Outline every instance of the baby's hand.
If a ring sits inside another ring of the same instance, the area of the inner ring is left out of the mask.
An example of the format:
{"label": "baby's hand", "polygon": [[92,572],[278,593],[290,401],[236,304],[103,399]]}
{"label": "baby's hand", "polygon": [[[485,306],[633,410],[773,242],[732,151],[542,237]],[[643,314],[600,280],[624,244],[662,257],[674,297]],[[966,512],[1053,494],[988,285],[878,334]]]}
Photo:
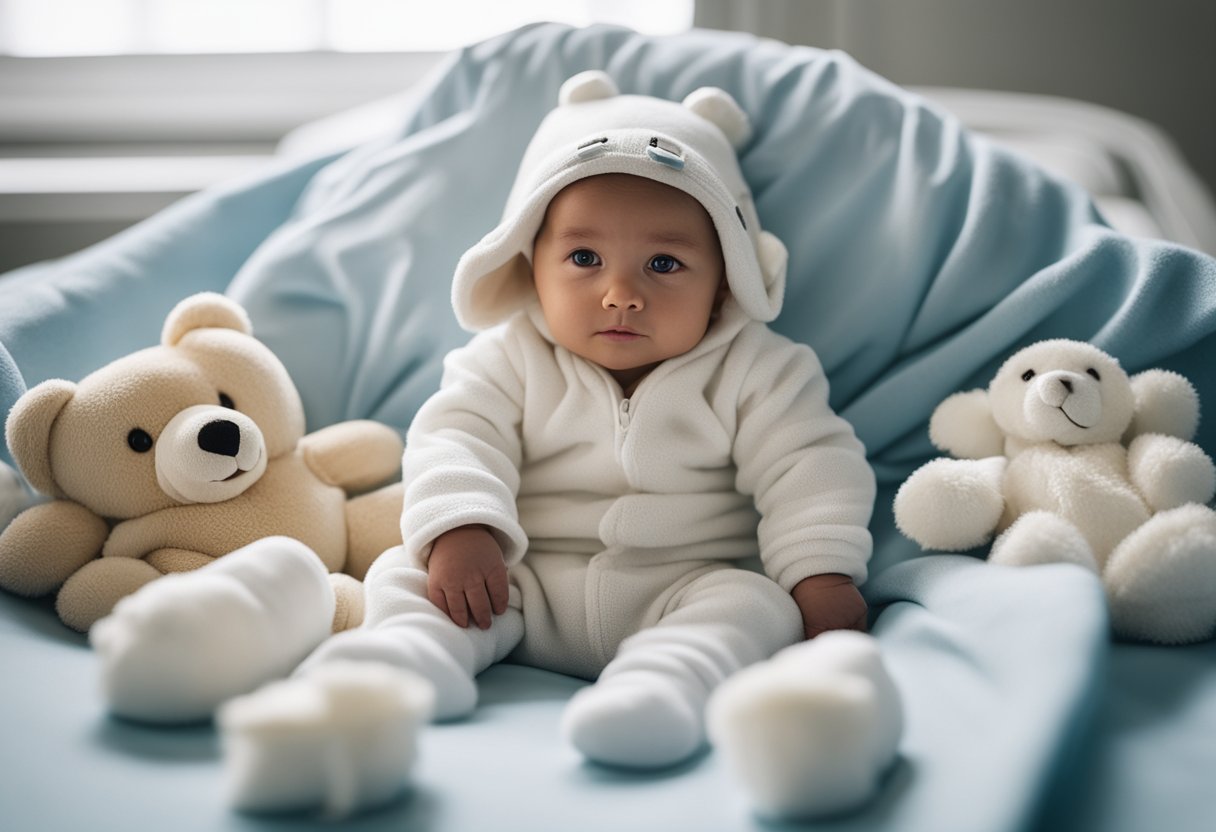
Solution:
{"label": "baby's hand", "polygon": [[491,626],[493,615],[505,613],[508,602],[508,578],[503,552],[495,537],[484,526],[463,526],[442,534],[434,541],[428,563],[428,598],[459,626],[468,627],[471,618],[483,631]]}
{"label": "baby's hand", "polygon": [[847,629],[865,632],[867,628],[867,606],[859,591],[847,575],[828,573],[809,577],[796,584],[791,593],[802,614],[805,638],[810,639],[829,630]]}

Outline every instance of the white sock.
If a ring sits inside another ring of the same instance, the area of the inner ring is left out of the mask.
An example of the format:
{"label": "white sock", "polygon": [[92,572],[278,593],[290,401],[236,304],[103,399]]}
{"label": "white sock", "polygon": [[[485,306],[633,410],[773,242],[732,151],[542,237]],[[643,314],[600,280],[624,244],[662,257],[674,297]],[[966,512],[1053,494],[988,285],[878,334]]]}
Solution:
{"label": "white sock", "polygon": [[413,673],[379,663],[334,662],[314,669],[307,675],[275,682],[251,694],[230,701],[219,710],[217,721],[223,742],[229,801],[235,809],[254,813],[319,809],[336,818],[387,802],[403,792],[415,758],[417,733],[432,713],[435,698],[433,686]]}
{"label": "white sock", "polygon": [[613,675],[577,692],[566,707],[562,719],[562,733],[587,759],[606,764],[640,768],[654,768],[668,766],[686,759],[704,744],[703,699],[689,694],[679,683],[660,673],[637,670]]}
{"label": "white sock", "polygon": [[103,694],[110,711],[121,716],[150,722],[178,722],[209,718],[222,702],[290,672],[330,632],[335,602],[324,565],[311,549],[291,538],[275,537],[260,540],[192,572],[171,574],[156,580],[119,602],[110,615],[94,624],[89,636],[100,660]]}
{"label": "white sock", "polygon": [[832,631],[783,650],[771,659],[745,669],[726,681],[712,694],[707,710],[709,736],[717,752],[723,756],[759,814],[779,818],[815,817],[856,808],[875,792],[881,775],[894,759],[903,725],[898,693],[881,660],[876,639],[854,631]]}

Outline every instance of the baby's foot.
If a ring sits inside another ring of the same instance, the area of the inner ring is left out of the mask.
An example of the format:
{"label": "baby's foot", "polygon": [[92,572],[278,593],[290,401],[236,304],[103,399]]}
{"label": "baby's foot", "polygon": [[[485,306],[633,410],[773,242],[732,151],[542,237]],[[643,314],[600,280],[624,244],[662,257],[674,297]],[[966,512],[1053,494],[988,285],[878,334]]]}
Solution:
{"label": "baby's foot", "polygon": [[220,703],[288,673],[331,631],[335,599],[322,562],[307,546],[288,537],[265,538],[193,572],[171,574],[147,584],[117,604],[111,615],[95,623],[89,635],[100,659],[103,693],[110,711],[120,716],[151,722],[178,722],[209,718]]}
{"label": "baby's foot", "polygon": [[639,768],[656,768],[672,765],[689,757],[701,747],[704,741],[702,710],[672,682],[655,674],[629,673],[601,681],[577,692],[564,710],[562,721],[562,733],[585,757],[598,763]]}
{"label": "baby's foot", "polygon": [[241,811],[268,812],[320,809],[330,816],[342,816],[387,802],[402,792],[416,755],[416,738],[419,728],[429,719],[434,707],[434,688],[422,677],[388,665],[363,662],[346,662],[317,666],[306,675],[275,682],[251,694],[230,701],[219,710],[217,721],[223,742],[230,804]]}
{"label": "baby's foot", "polygon": [[875,792],[880,775],[892,762],[903,726],[897,690],[882,664],[877,643],[872,637],[852,631],[832,631],[782,651],[772,659],[744,669],[727,680],[712,694],[707,711],[709,737],[748,795],[754,808],[763,815],[780,818],[820,816],[855,808]]}

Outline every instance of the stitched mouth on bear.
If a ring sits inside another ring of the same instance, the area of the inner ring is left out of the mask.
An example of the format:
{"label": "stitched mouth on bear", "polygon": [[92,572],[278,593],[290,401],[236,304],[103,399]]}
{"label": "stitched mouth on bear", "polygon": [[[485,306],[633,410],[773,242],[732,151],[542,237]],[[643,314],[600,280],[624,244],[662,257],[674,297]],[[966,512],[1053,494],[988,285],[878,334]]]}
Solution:
{"label": "stitched mouth on bear", "polygon": [[1062,405],[1057,408],[1065,417],[1070,423],[1079,428],[1084,429],[1089,429],[1090,426],[1081,424],[1072,418],[1065,409],[1063,405]]}

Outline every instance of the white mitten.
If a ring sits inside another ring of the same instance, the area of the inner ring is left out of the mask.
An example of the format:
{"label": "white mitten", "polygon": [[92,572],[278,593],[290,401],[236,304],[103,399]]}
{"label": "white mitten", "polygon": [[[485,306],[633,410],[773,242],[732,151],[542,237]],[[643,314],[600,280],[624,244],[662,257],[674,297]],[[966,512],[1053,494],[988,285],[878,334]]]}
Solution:
{"label": "white mitten", "polygon": [[109,616],[95,623],[89,634],[101,663],[102,690],[111,713],[148,722],[180,722],[209,718],[220,703],[290,672],[314,647],[330,634],[336,601],[324,566],[312,549],[289,537],[270,537],[255,542],[192,572],[171,574],[151,582],[119,602]]}
{"label": "white mitten", "polygon": [[904,722],[898,692],[883,663],[876,639],[855,631],[831,631],[781,651],[770,660],[748,667],[730,678],[711,695],[707,713],[709,737],[760,814],[777,818],[800,818],[820,816],[855,808],[873,795],[883,773],[894,759]]}
{"label": "white mitten", "polygon": [[228,702],[220,709],[217,722],[222,736],[230,804],[236,809],[258,813],[320,809],[335,818],[391,801],[405,788],[416,754],[416,734],[433,713],[435,699],[434,686],[418,675],[386,664],[370,662],[335,662],[314,667],[305,675],[273,683],[253,693]]}

